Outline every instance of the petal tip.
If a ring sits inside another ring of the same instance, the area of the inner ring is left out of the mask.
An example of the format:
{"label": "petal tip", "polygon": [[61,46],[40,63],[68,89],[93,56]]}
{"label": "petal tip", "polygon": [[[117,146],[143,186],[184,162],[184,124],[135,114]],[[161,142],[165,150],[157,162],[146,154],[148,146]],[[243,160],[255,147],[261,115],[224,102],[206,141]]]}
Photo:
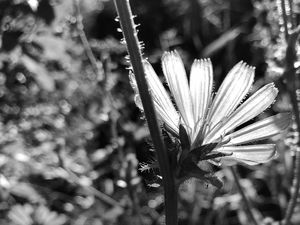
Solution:
{"label": "petal tip", "polygon": [[172,55],[172,51],[165,51],[162,56],[162,61],[167,58],[168,58]]}
{"label": "petal tip", "polygon": [[171,61],[175,62],[179,62],[176,60],[182,61],[180,56],[178,52],[175,50],[171,50],[173,51],[167,51],[163,53],[162,58],[163,59],[161,59],[163,63],[167,63]]}
{"label": "petal tip", "polygon": [[151,65],[148,60],[144,59],[142,62],[144,66],[144,67],[148,66],[152,66]]}
{"label": "petal tip", "polygon": [[241,68],[239,69],[245,70],[249,70],[254,73],[256,68],[255,66],[252,66],[243,61],[241,61],[235,65]]}
{"label": "petal tip", "polygon": [[265,84],[265,88],[269,90],[271,94],[274,94],[276,96],[278,94],[279,90],[278,89],[273,82],[271,83],[270,83],[266,85]]}

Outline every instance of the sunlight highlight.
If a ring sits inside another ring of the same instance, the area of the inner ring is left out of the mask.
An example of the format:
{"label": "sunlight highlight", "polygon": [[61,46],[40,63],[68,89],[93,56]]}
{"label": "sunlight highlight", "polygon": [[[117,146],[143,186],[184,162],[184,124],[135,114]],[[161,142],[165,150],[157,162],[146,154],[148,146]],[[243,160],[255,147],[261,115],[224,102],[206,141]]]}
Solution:
{"label": "sunlight highlight", "polygon": [[[162,58],[162,68],[168,85],[176,105],[176,109],[173,104],[169,95],[151,65],[148,61],[144,61],[144,65],[146,76],[158,116],[168,130],[175,136],[179,137],[179,126],[182,125],[185,129],[189,137],[192,149],[212,143],[223,143],[215,148],[213,152],[226,154],[226,156],[220,158],[222,163],[231,164],[235,162],[240,162],[250,165],[254,165],[267,162],[273,158],[276,154],[275,144],[254,144],[253,142],[271,137],[279,134],[285,130],[290,124],[291,116],[289,113],[281,113],[276,115],[254,123],[239,130],[235,131],[237,127],[247,122],[260,114],[270,106],[275,100],[278,90],[273,83],[269,83],[261,88],[241,104],[242,101],[250,90],[254,79],[255,68],[250,66],[243,62],[239,63],[232,68],[221,85],[214,98],[213,95],[213,72],[211,60],[207,59],[195,60],[191,68],[190,81],[188,81],[182,60],[177,52],[165,52]],[[130,75],[131,84],[136,92],[136,102],[140,109],[142,110],[133,74]]]}

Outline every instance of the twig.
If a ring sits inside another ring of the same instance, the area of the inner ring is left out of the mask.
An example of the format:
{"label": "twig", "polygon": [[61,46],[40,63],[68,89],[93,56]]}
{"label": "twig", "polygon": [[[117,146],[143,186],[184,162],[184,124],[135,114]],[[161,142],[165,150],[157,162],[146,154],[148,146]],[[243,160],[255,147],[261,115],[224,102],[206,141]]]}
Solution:
{"label": "twig", "polygon": [[[284,74],[287,79],[287,86],[293,108],[295,119],[297,126],[298,133],[300,134],[300,114],[296,92],[296,69],[294,65],[296,58],[295,46],[299,36],[300,32],[300,26],[297,27],[290,35],[288,40],[288,44],[286,52],[286,66]],[[300,187],[300,152],[299,149],[296,153],[294,168],[293,182],[291,190],[291,197],[286,210],[285,216],[283,220],[283,225],[289,225],[292,216],[296,205]],[[297,145],[300,146],[300,142],[298,142]]]}
{"label": "twig", "polygon": [[293,0],[288,0],[288,2],[290,10],[290,19],[292,27],[293,30],[296,26],[296,24],[294,12],[294,5]]}
{"label": "twig", "polygon": [[108,195],[104,193],[101,192],[95,188],[91,186],[82,185],[79,181],[80,179],[74,172],[70,170],[66,164],[64,159],[63,150],[64,142],[61,142],[59,141],[54,151],[56,152],[59,160],[59,166],[65,170],[68,173],[70,181],[83,188],[94,195],[95,196],[100,200],[109,205],[116,207],[123,207],[120,203]]}
{"label": "twig", "polygon": [[[300,30],[300,26],[299,26],[289,34],[288,28],[286,11],[283,11],[284,25],[286,39],[287,45],[285,61],[285,68],[284,75],[287,79],[287,87],[290,97],[293,109],[298,132],[300,135],[300,113],[298,104],[298,100],[296,94],[296,68],[294,67],[294,63],[297,58],[295,50],[295,46],[299,36]],[[283,225],[289,225],[290,221],[295,209],[299,193],[300,187],[300,150],[296,151],[295,162],[293,165],[293,181],[291,191],[291,197],[288,204],[283,221]],[[293,2],[289,0],[289,4],[291,12],[293,14]],[[294,25],[293,20],[293,15],[291,16],[292,22],[292,26]],[[284,0],[281,0],[284,7],[285,7]],[[300,139],[297,144],[300,148]]]}
{"label": "twig", "polygon": [[[98,62],[92,50],[89,42],[84,31],[84,26],[82,22],[82,16],[80,11],[79,0],[74,0],[74,6],[75,10],[76,22],[78,33],[86,54],[93,70],[93,72],[98,81],[102,81],[104,78],[104,74],[105,74],[103,66],[100,60]],[[95,195],[97,198],[113,206],[120,206],[122,205],[109,196],[99,191],[95,188],[91,186],[85,186],[84,188]],[[101,91],[103,95],[107,97],[111,102],[112,112],[113,113],[117,110],[114,105],[113,99],[110,93],[106,91],[105,87]],[[74,182],[76,182],[76,177],[77,175],[73,173],[69,170],[63,165],[63,166],[68,172],[73,179]],[[117,118],[113,118],[112,126],[112,130],[116,129]],[[112,132],[113,136],[113,142],[116,143],[117,141],[117,132]]]}
{"label": "twig", "polygon": [[230,167],[232,173],[234,178],[234,180],[243,200],[247,214],[254,225],[259,225],[259,224],[256,219],[254,215],[253,214],[251,205],[244,192],[243,188],[241,186],[239,179],[240,179],[234,167]]}
{"label": "twig", "polygon": [[[127,159],[128,163],[128,168],[127,166],[126,171],[125,180],[127,184],[127,189],[130,200],[131,199],[133,214],[136,218],[137,219],[134,224],[132,220],[133,225],[137,224],[139,225],[143,225],[143,222],[140,211],[140,207],[139,200],[137,194],[137,189],[136,184],[134,185],[133,186],[132,181],[134,178],[134,174],[133,176],[132,170],[136,169],[136,164],[135,166],[131,159]],[[137,177],[137,174],[136,175]]]}
{"label": "twig", "polygon": [[79,182],[80,178],[76,174],[66,167],[63,168],[68,172],[70,180],[71,181],[77,185],[81,187],[87,191],[92,194],[100,200],[107,204],[115,207],[119,207],[123,208],[124,206],[120,203],[114,199],[110,196],[106,194],[101,192],[94,187],[93,186],[89,186],[83,185]]}
{"label": "twig", "polygon": [[76,19],[77,31],[78,29],[79,36],[85,51],[87,57],[90,62],[93,71],[97,80],[102,81],[104,78],[104,74],[103,67],[101,62],[97,60],[92,51],[91,47],[84,31],[84,27],[82,21],[82,16],[80,10],[79,4],[79,0],[74,0],[74,4]]}
{"label": "twig", "polygon": [[177,217],[177,188],[175,184],[174,176],[171,170],[168,155],[162,137],[159,125],[157,121],[153,102],[151,97],[149,91],[142,62],[142,56],[137,35],[129,2],[129,0],[114,0],[115,5],[118,13],[122,30],[127,46],[134,74],[135,74],[138,87],[143,106],[144,111],[148,124],[153,143],[155,148],[159,164],[161,175],[162,173],[164,191],[165,203],[166,225],[177,225],[178,221]]}
{"label": "twig", "polygon": [[281,6],[280,4],[281,10],[282,11],[280,16],[282,16],[284,29],[284,32],[286,40],[288,39],[289,35],[288,23],[288,19],[287,15],[286,8],[285,0],[280,0]]}

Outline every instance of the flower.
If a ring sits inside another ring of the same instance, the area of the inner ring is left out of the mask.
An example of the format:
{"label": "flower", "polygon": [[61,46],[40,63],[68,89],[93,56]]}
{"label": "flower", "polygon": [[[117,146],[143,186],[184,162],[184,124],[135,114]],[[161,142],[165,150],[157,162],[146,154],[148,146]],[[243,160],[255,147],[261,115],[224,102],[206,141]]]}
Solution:
{"label": "flower", "polygon": [[[195,60],[191,69],[189,82],[182,60],[176,51],[165,53],[162,58],[162,64],[163,72],[176,106],[176,109],[169,95],[149,62],[144,61],[144,67],[149,87],[154,103],[156,111],[160,119],[168,130],[176,136],[180,137],[180,126],[184,127],[190,143],[191,150],[199,148],[199,146],[207,146],[213,143],[217,143],[209,153],[220,153],[215,156],[221,156],[221,162],[231,164],[235,162],[239,162],[250,165],[254,165],[267,162],[273,158],[276,154],[276,148],[275,144],[255,144],[256,141],[263,140],[281,133],[288,127],[291,119],[290,113],[280,113],[274,116],[269,117],[235,131],[235,129],[262,113],[265,110],[274,102],[279,90],[271,83],[264,86],[257,91],[242,103],[253,84],[255,68],[250,66],[243,62],[236,64],[230,71],[226,77],[214,97],[213,94],[213,72],[211,60],[207,59]],[[138,92],[133,74],[130,78],[133,87],[137,94]],[[136,96],[136,104],[142,109],[138,93]]]}

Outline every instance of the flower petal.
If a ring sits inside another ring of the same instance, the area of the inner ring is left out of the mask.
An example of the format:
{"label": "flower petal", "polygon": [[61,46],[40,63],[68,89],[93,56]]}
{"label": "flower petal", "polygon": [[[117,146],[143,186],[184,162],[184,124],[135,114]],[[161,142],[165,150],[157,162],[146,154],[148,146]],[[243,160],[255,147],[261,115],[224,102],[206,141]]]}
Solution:
{"label": "flower petal", "polygon": [[212,127],[221,121],[225,117],[226,117],[232,113],[240,103],[249,91],[253,82],[254,78],[254,72],[255,68],[247,65],[246,63],[240,62],[233,67],[224,80],[217,93],[212,104],[208,118],[209,121],[211,121],[211,125]]}
{"label": "flower petal", "polygon": [[167,92],[163,86],[160,80],[149,62],[145,61],[144,62],[144,67],[146,75],[146,76],[154,103],[155,103],[155,107],[159,115],[163,121],[171,130],[177,134],[178,134],[179,116]]}
{"label": "flower petal", "polygon": [[193,103],[194,115],[194,119],[195,121],[199,121],[200,119],[204,120],[204,117],[207,111],[209,103],[211,98],[213,83],[213,76],[212,65],[210,59],[202,59],[200,60],[195,60],[191,68],[190,81],[190,87],[191,95]]}
{"label": "flower petal", "polygon": [[190,91],[188,84],[187,78],[183,63],[180,57],[176,51],[172,52],[166,52],[162,57],[162,65],[164,74],[168,83],[170,89],[175,100],[177,106],[183,119],[187,126],[189,126],[192,130],[194,127],[193,108]]}
{"label": "flower petal", "polygon": [[291,114],[289,113],[281,113],[274,116],[272,116],[252,124],[246,127],[226,136],[225,135],[225,139],[230,138],[230,142],[225,145],[241,144],[266,139],[281,133],[290,125],[291,119]]}
{"label": "flower petal", "polygon": [[238,126],[252,119],[258,115],[271,105],[274,101],[278,93],[278,89],[273,85],[275,84],[271,83],[266,85],[257,91],[230,115],[229,118],[221,122],[211,130],[208,133],[204,141],[204,144],[212,142],[222,136],[231,131]]}
{"label": "flower petal", "polygon": [[236,146],[229,146],[221,147],[221,148],[217,150],[223,153],[232,153],[232,155],[223,157],[221,159],[222,162],[227,165],[231,165],[235,162],[239,162],[244,163],[250,165],[255,165],[268,162],[276,156],[276,146],[273,144],[260,144],[262,145],[258,145]]}

